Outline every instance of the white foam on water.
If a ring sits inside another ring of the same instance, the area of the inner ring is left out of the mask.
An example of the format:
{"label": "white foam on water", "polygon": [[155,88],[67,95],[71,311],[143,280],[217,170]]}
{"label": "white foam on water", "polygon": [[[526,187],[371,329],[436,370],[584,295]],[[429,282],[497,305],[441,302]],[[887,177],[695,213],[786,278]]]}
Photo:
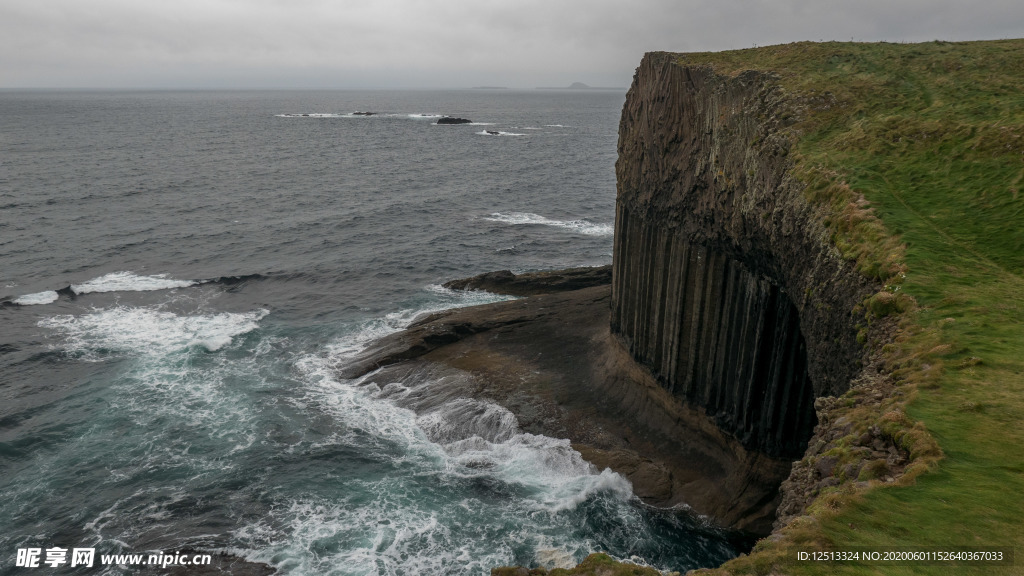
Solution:
{"label": "white foam on water", "polygon": [[[248,388],[267,386],[260,350],[244,355],[206,354],[206,350],[227,346],[233,337],[254,330],[267,313],[264,309],[242,314],[223,313],[179,315],[153,308],[119,307],[92,311],[78,316],[64,315],[43,319],[38,325],[56,330],[60,336],[59,347],[89,360],[118,355],[103,379],[91,378],[68,385],[82,388],[71,393],[82,397],[82,408],[92,411],[88,421],[53,447],[33,453],[32,475],[39,483],[24,482],[11,506],[23,506],[26,513],[37,513],[39,500],[62,490],[94,490],[117,494],[117,499],[84,526],[98,539],[128,542],[174,515],[175,504],[190,494],[183,487],[206,484],[243,462],[231,456],[265,439],[264,421],[258,417],[265,405],[249,401]],[[81,477],[65,472],[82,469]]]}
{"label": "white foam on water", "polygon": [[513,296],[504,295],[478,290],[466,291],[449,289],[432,283],[424,288],[427,298],[426,302],[414,308],[404,308],[381,317],[369,319],[357,325],[346,335],[327,344],[326,349],[332,364],[336,366],[364,350],[372,343],[390,334],[403,330],[419,318],[429,314],[451,309],[517,299]]}
{"label": "white foam on water", "polygon": [[71,285],[72,291],[78,294],[124,291],[149,291],[188,287],[199,283],[192,280],[180,280],[168,278],[166,274],[147,276],[137,275],[128,271],[110,273],[83,283]]}
{"label": "white foam on water", "polygon": [[[137,474],[139,469],[177,467],[201,472],[231,468],[236,464],[228,455],[247,449],[262,435],[255,421],[261,407],[248,402],[246,389],[275,385],[264,376],[263,342],[245,354],[213,354],[231,345],[235,338],[258,329],[260,320],[269,313],[262,309],[246,313],[178,314],[151,308],[117,307],[75,317],[57,317],[46,323],[64,333],[66,349],[84,359],[100,359],[112,353],[126,360],[110,400],[110,407],[142,428],[154,431],[147,439],[150,448],[124,467],[124,474]],[[197,455],[192,444],[201,444],[217,449],[209,457]],[[205,439],[201,440],[181,433],[183,427]]]}
{"label": "white foam on water", "polygon": [[553,513],[573,509],[599,491],[611,493],[624,502],[632,497],[632,487],[628,480],[609,469],[600,472],[572,448],[569,440],[521,432],[516,417],[502,406],[482,400],[459,398],[419,416],[416,423],[431,440],[441,445],[452,462],[460,465],[456,473],[474,475],[482,472],[527,488],[530,494],[524,501],[532,510]]}
{"label": "white foam on water", "polygon": [[[479,574],[512,561],[515,549],[535,547],[538,560],[551,567],[571,565],[597,544],[570,534],[563,515],[599,493],[625,503],[633,496],[628,481],[609,470],[599,473],[569,445],[569,441],[521,433],[513,415],[496,404],[462,397],[419,416],[388,401],[376,398],[375,387],[337,380],[329,363],[311,356],[298,362],[307,379],[306,410],[327,410],[340,425],[358,433],[361,448],[379,447],[391,457],[394,470],[374,479],[348,479],[338,498],[300,497],[275,507],[269,516],[234,532],[248,560],[271,563],[284,572],[301,575],[328,574]],[[505,485],[514,495],[493,499],[468,489],[472,486]],[[328,441],[351,444],[357,438],[341,433]],[[459,501],[460,482],[468,488]]]}
{"label": "white foam on water", "polygon": [[[271,564],[283,573],[305,576],[455,574],[485,574],[501,561],[492,554],[480,554],[474,545],[455,536],[439,517],[440,513],[405,505],[402,498],[403,487],[395,481],[382,481],[365,488],[377,494],[373,500],[356,502],[315,499],[294,501],[272,512],[271,522],[287,522],[288,538],[282,540],[268,522],[258,522],[234,532],[235,539],[255,544],[261,548],[243,553],[248,560]],[[500,550],[508,547],[504,542],[495,542],[490,548]]]}
{"label": "white foam on water", "polygon": [[[417,420],[428,436],[441,442],[452,463],[459,465],[452,469],[453,473],[470,476],[484,474],[493,476],[505,482],[523,487],[527,491],[518,505],[531,513],[542,512],[553,514],[574,509],[600,491],[624,502],[632,498],[632,486],[626,478],[608,469],[599,471],[572,448],[569,440],[519,432],[514,416],[502,407],[492,404],[492,408],[466,421],[442,418],[439,423],[432,412]],[[477,400],[459,399],[450,414],[457,415],[462,411],[461,402],[488,404]],[[445,404],[438,412],[450,410]]]}
{"label": "white foam on water", "polygon": [[80,316],[60,315],[40,320],[39,326],[56,330],[66,338],[61,347],[69,352],[79,354],[85,359],[98,359],[98,353],[105,351],[127,352],[139,356],[161,355],[199,345],[212,353],[231,343],[233,337],[258,329],[258,322],[269,312],[263,309],[246,313],[228,313],[188,316],[152,308],[120,306],[106,309],[100,309]]}
{"label": "white foam on water", "polygon": [[360,326],[319,353],[302,356],[295,362],[303,392],[294,402],[301,411],[327,413],[339,430],[318,441],[317,446],[337,444],[387,460],[387,473],[345,479],[345,489],[334,498],[299,494],[275,505],[269,515],[233,532],[238,552],[249,560],[270,563],[283,572],[298,575],[486,574],[492,567],[512,562],[518,551],[534,549],[538,560],[551,568],[573,564],[599,545],[567,528],[568,514],[592,498],[610,498],[625,506],[633,496],[628,480],[609,470],[598,472],[567,441],[522,432],[513,413],[486,399],[455,398],[418,414],[400,405],[403,398],[421,391],[416,383],[377,381],[373,373],[353,381],[337,377],[338,362],[379,335],[392,332],[428,311],[504,299],[492,294],[454,291],[431,285],[431,300],[421,307],[398,312]]}
{"label": "white foam on water", "polygon": [[[306,384],[306,394],[298,400],[304,409],[314,408],[332,415],[344,428],[341,435],[334,440],[345,441],[345,435],[350,432],[364,435],[363,439],[373,443],[381,442],[400,447],[423,444],[426,440],[422,430],[416,426],[415,414],[410,411],[373,398],[366,389],[360,388],[356,383],[338,380],[335,374],[335,365],[331,358],[312,354],[299,358],[295,364]],[[440,451],[429,451],[416,455],[427,460],[440,458]]]}
{"label": "white foam on water", "polygon": [[414,119],[422,119],[429,120],[441,118],[446,116],[439,114],[408,114],[407,117]]}
{"label": "white foam on water", "polygon": [[58,300],[60,295],[55,291],[45,291],[37,293],[31,294],[21,296],[13,300],[13,303],[24,306],[49,304]]}
{"label": "white foam on water", "polygon": [[468,398],[458,398],[417,417],[417,424],[433,442],[447,446],[467,439],[478,438],[492,443],[507,441],[519,432],[518,422],[513,414],[506,409],[496,404]]}
{"label": "white foam on water", "polygon": [[551,219],[537,214],[531,213],[511,212],[513,213],[493,213],[489,216],[484,218],[485,220],[504,223],[512,225],[542,225],[563,228],[585,235],[594,236],[612,236],[614,232],[613,226],[609,224],[595,224],[583,219],[567,221]]}
{"label": "white foam on water", "polygon": [[453,290],[437,284],[430,284],[425,289],[431,296],[431,302],[413,317],[426,313],[431,313],[443,310],[486,304],[517,299],[517,297],[478,290],[467,291],[461,290]]}
{"label": "white foam on water", "polygon": [[338,478],[345,484],[332,498],[321,494],[291,494],[274,504],[269,514],[233,532],[234,551],[252,561],[266,562],[292,575],[339,575],[486,574],[492,567],[510,563],[526,549],[548,568],[573,565],[600,545],[574,529],[578,507],[599,497],[627,510],[633,497],[629,481],[610,470],[598,471],[564,440],[522,432],[515,415],[500,405],[484,400],[456,396],[417,413],[403,406],[418,394],[431,394],[424,386],[443,381],[396,377],[386,380],[376,372],[354,380],[340,379],[337,368],[380,337],[402,329],[424,314],[451,308],[510,299],[485,292],[464,292],[433,285],[426,287],[423,303],[357,325],[316,353],[303,354],[294,363],[299,387],[295,396],[283,399],[304,412],[329,415],[334,428],[318,438],[312,448],[367,454],[383,464],[378,472]]}
{"label": "white foam on water", "polygon": [[232,335],[221,334],[219,335],[215,335],[207,338],[196,340],[197,343],[209,351],[214,352],[223,348],[231,344],[232,340]]}

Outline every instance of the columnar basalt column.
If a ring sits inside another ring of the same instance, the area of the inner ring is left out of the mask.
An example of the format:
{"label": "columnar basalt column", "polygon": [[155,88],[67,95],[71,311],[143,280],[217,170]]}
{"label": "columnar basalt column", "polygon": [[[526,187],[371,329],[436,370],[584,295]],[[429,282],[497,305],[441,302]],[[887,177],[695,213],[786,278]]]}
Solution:
{"label": "columnar basalt column", "polygon": [[747,447],[775,456],[796,456],[804,450],[814,425],[813,392],[807,369],[807,348],[800,330],[797,310],[782,288],[750,270],[739,261],[685,241],[672,231],[636,219],[622,206],[616,219],[619,225],[619,253],[630,255],[622,261],[616,279],[611,328],[623,338],[634,357],[649,368],[670,391],[692,404],[703,407],[722,429],[735,436]]}
{"label": "columnar basalt column", "polygon": [[862,365],[853,310],[865,296],[877,290],[832,248],[822,214],[805,200],[802,183],[791,176],[790,149],[794,136],[786,131],[800,111],[769,73],[749,71],[726,77],[707,67],[684,67],[673,54],[650,53],[642,61],[626,99],[619,131],[618,187],[611,326],[637,360],[647,366],[665,388],[686,403],[703,409],[719,426],[749,448],[774,456],[795,457],[802,453],[815,425],[814,398],[842,393]]}

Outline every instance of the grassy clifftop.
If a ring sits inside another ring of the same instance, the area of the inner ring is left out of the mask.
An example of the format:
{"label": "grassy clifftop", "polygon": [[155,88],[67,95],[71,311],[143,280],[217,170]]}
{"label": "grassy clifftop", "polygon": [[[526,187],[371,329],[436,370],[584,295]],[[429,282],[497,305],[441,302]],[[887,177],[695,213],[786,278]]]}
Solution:
{"label": "grassy clifftop", "polygon": [[[740,51],[675,55],[680,66],[712,67],[717,74],[734,75],[745,70],[771,71],[794,106],[787,130],[794,145],[795,175],[806,183],[808,200],[828,205],[833,243],[866,274],[884,282],[889,295],[865,303],[865,339],[877,336],[868,327],[887,313],[898,317],[898,331],[877,342],[897,385],[875,416],[880,424],[900,420],[891,433],[902,436],[908,450],[915,439],[903,412],[929,432],[941,449],[919,457],[920,465],[896,485],[849,483],[823,492],[806,517],[789,526],[782,540],[762,542],[752,555],[729,563],[723,568],[734,573],[948,573],[950,567],[793,563],[792,545],[810,550],[838,546],[1012,546],[1023,552],[1024,469],[1024,39],[988,42],[905,44],[800,43]],[[1024,569],[957,566],[956,574],[1004,572]],[[854,404],[853,393],[839,401]]]}

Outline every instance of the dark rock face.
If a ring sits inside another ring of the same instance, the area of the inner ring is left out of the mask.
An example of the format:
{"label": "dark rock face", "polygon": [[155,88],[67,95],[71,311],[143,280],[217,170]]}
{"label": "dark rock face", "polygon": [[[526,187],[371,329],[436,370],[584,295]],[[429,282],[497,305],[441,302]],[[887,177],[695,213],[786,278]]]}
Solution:
{"label": "dark rock face", "polygon": [[790,175],[789,140],[784,131],[794,111],[769,74],[750,71],[731,77],[718,76],[709,68],[686,68],[675,63],[672,54],[651,53],[642,61],[626,100],[619,130],[618,189],[613,274],[612,331],[622,337],[635,358],[648,366],[667,390],[701,409],[746,446],[768,454],[792,457],[803,452],[814,426],[813,398],[844,392],[862,364],[852,309],[868,294],[878,291],[830,246],[822,217],[803,197],[803,185]]}
{"label": "dark rock face", "polygon": [[507,270],[485,273],[469,278],[451,281],[444,284],[445,288],[461,290],[483,290],[491,292],[516,296],[530,296],[540,294],[575,290],[597,286],[611,284],[611,265],[600,267],[587,267],[550,271],[527,273],[517,275]]}
{"label": "dark rock face", "polygon": [[[623,336],[633,355],[660,377],[669,391],[708,411],[720,428],[738,438],[746,447],[774,456],[794,457],[803,452],[815,425],[813,389],[807,372],[807,349],[800,331],[797,310],[779,286],[752,272],[736,260],[675,238],[671,233],[625,217],[618,233],[623,252],[637,255],[623,260],[621,273],[616,276],[619,297],[612,307],[612,330]],[[662,250],[636,249],[651,239]]]}
{"label": "dark rock face", "polygon": [[467,119],[463,118],[453,117],[446,117],[448,116],[439,118],[436,124],[442,125],[446,125],[467,124],[472,123],[472,120]]}

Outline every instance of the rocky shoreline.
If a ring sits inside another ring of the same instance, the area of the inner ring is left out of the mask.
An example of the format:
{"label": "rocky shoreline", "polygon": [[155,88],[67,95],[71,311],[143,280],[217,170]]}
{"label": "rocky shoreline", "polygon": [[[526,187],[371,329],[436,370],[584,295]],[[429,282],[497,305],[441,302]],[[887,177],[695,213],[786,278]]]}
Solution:
{"label": "rocky shoreline", "polygon": [[[812,457],[798,463],[746,449],[737,439],[721,431],[712,418],[667,392],[648,369],[635,361],[620,338],[610,332],[611,266],[539,272],[516,275],[508,271],[491,272],[445,283],[451,289],[479,290],[522,297],[516,300],[436,312],[416,321],[405,330],[380,339],[340,370],[339,376],[381,386],[399,381],[417,392],[395,402],[422,413],[455,398],[464,397],[492,401],[514,413],[523,432],[569,439],[573,448],[598,469],[610,468],[632,482],[634,494],[649,506],[690,510],[733,532],[735,540],[750,545],[800,514],[822,487],[836,484],[828,459]],[[823,454],[832,445],[817,438],[835,439],[830,430],[845,423],[827,415],[831,398],[818,401],[819,424],[811,454]],[[273,567],[224,555],[212,569],[233,574],[273,574]],[[877,447],[878,438],[870,437],[863,443],[886,452],[885,456],[903,463],[906,454],[891,455],[891,446]]]}
{"label": "rocky shoreline", "polygon": [[419,390],[407,407],[422,412],[457,396],[490,400],[513,412],[524,432],[569,439],[575,449],[598,469],[611,468],[631,481],[636,495],[649,505],[660,507],[685,507],[753,537],[769,533],[779,501],[778,488],[793,463],[747,450],[700,412],[683,404],[660,386],[649,371],[635,362],[619,340],[609,331],[610,273],[607,267],[516,275],[506,272],[491,273],[449,283],[450,288],[485,288],[492,292],[530,295],[522,299],[436,313],[414,323],[405,331],[383,338],[360,355],[340,376],[380,383],[400,381]]}
{"label": "rocky shoreline", "polygon": [[[420,413],[460,396],[492,401],[513,412],[524,432],[569,439],[573,448],[598,469],[610,468],[632,482],[634,494],[649,506],[690,510],[731,531],[734,541],[750,547],[756,538],[769,533],[780,501],[779,486],[793,463],[746,450],[739,442],[721,432],[710,418],[678,401],[661,387],[647,369],[637,364],[609,329],[611,266],[539,272],[516,275],[508,271],[492,272],[444,284],[450,289],[479,290],[522,297],[516,300],[443,311],[426,316],[404,330],[377,341],[339,372],[340,378],[361,379],[365,385],[400,381],[418,392],[395,402]],[[271,566],[220,553],[204,573],[267,575],[277,573]]]}

